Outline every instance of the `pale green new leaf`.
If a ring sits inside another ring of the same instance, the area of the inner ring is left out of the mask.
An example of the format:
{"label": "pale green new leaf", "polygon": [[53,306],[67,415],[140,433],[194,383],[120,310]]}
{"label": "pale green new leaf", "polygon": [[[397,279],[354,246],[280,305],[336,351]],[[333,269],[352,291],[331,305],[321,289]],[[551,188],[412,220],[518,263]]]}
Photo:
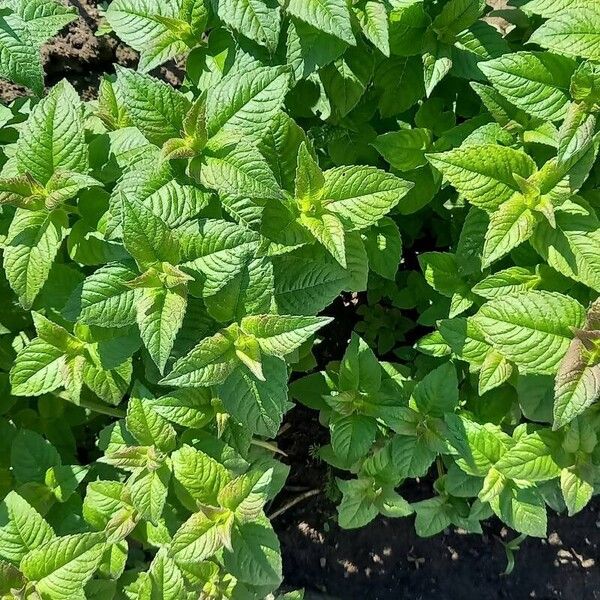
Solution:
{"label": "pale green new leaf", "polygon": [[491,214],[488,229],[486,234],[482,257],[482,266],[485,268],[503,257],[533,235],[537,221],[533,212],[529,207],[525,197],[517,192]]}
{"label": "pale green new leaf", "polygon": [[240,325],[243,332],[253,336],[257,339],[262,351],[273,356],[283,357],[299,347],[321,328],[333,320],[329,317],[318,317],[283,315],[251,315],[243,318]]}
{"label": "pale green new leaf", "polygon": [[104,533],[82,533],[73,535],[58,537],[33,550],[22,559],[20,567],[26,577],[31,581],[35,581],[36,588],[43,598],[50,598],[54,600],[83,600],[84,596],[83,591],[84,586],[91,578],[99,566],[106,546]]}
{"label": "pale green new leaf", "polygon": [[471,203],[488,211],[496,210],[500,205],[511,197],[519,188],[513,176],[513,172],[526,179],[535,172],[536,166],[532,159],[522,151],[498,145],[487,144],[458,148],[442,153],[426,155],[429,161],[435,168],[441,171],[445,178]]}
{"label": "pale green new leaf", "polygon": [[560,439],[552,432],[545,429],[531,434],[522,436],[512,447],[508,449],[494,466],[496,470],[509,479],[537,482],[553,479],[559,476],[561,471],[553,456],[554,452],[559,444]]}
{"label": "pale green new leaf", "polygon": [[411,182],[405,181],[391,174],[373,167],[356,165],[331,169],[325,172],[325,182],[322,199],[324,209],[338,216],[345,225],[352,229],[363,229],[376,223],[392,209],[413,186]]}

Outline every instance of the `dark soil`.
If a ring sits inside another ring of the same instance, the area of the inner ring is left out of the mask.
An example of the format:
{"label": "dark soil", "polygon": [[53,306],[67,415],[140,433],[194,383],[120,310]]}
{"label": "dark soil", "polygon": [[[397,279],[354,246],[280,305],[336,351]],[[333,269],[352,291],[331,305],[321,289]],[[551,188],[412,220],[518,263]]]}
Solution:
{"label": "dark soil", "polygon": [[[411,519],[377,519],[368,527],[358,530],[341,530],[335,522],[335,504],[330,498],[333,488],[332,475],[324,465],[314,458],[314,449],[328,441],[328,433],[318,422],[317,413],[297,406],[288,415],[278,443],[292,469],[286,488],[270,509],[274,512],[306,492],[319,489],[319,493],[304,499],[285,511],[273,521],[281,540],[286,588],[306,587],[308,598],[360,599],[366,596],[371,600],[456,600],[539,599],[600,600],[600,500],[571,519],[555,515],[550,516],[548,540],[526,539],[516,557],[516,565],[510,577],[502,575],[507,563],[502,541],[514,537],[493,520],[484,525],[484,536],[466,535],[454,529],[429,539],[417,538]],[[70,80],[86,99],[96,96],[99,79],[105,73],[114,73],[114,63],[135,67],[138,54],[111,36],[96,37],[99,15],[95,0],[69,0],[79,11],[80,17],[43,49],[47,85],[51,86],[64,77]],[[326,340],[316,353],[321,364],[341,356],[344,343],[355,322],[354,309],[360,299],[355,296],[341,297],[328,313],[336,315],[337,322],[326,330]],[[0,81],[0,100],[8,102],[25,93],[24,88]],[[173,64],[154,73],[176,85],[181,81],[181,71]],[[408,498],[427,497],[429,485],[415,483],[405,492]]]}
{"label": "dark soil", "polygon": [[[515,538],[516,534],[508,531],[496,520],[484,523],[484,536],[465,534],[454,527],[433,538],[419,538],[414,531],[413,518],[396,519],[378,518],[365,528],[354,530],[341,530],[335,522],[335,503],[328,498],[332,476],[324,465],[313,458],[313,448],[328,441],[313,411],[295,407],[288,416],[289,426],[279,438],[279,446],[291,457],[292,469],[287,488],[271,507],[273,513],[295,498],[313,489],[323,490],[318,494],[303,500],[276,518],[273,523],[281,541],[286,585],[291,589],[305,587],[308,600],[338,600],[359,599],[368,594],[369,600],[517,600],[534,599],[600,600],[600,501],[596,500],[580,514],[570,518],[549,513],[548,539],[527,538],[515,556],[515,566],[511,575],[502,575],[508,563],[502,542]],[[410,500],[429,496],[430,484],[409,484],[401,491]]]}

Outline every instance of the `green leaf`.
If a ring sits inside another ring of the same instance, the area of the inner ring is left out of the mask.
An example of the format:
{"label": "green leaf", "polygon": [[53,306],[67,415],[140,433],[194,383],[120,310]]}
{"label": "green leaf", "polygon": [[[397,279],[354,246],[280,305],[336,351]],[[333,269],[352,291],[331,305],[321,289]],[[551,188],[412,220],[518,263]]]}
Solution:
{"label": "green leaf", "polygon": [[485,0],[449,0],[443,7],[441,11],[433,21],[432,26],[437,33],[447,38],[460,32],[467,28],[477,21],[484,11],[486,6]]}
{"label": "green leaf", "polygon": [[243,271],[245,267],[258,250],[259,236],[254,232],[240,225],[225,221],[208,219],[193,222],[180,229],[177,234],[182,251],[182,265],[186,271],[194,273],[201,287],[202,296],[206,297],[214,295]]}
{"label": "green leaf", "polygon": [[495,465],[495,469],[508,478],[533,482],[544,481],[556,478],[560,475],[561,470],[553,456],[561,440],[553,432],[546,430],[541,430],[534,433],[522,436],[512,447],[507,450]]}
{"label": "green leaf", "polygon": [[321,328],[333,320],[329,317],[317,317],[282,315],[250,315],[242,319],[240,326],[243,332],[256,338],[262,351],[273,356],[283,357],[298,348]]}
{"label": "green leaf", "polygon": [[197,563],[207,559],[214,555],[222,545],[222,539],[219,530],[223,528],[226,523],[221,523],[208,517],[201,512],[196,512],[186,521],[182,524],[173,537],[169,551],[169,554],[179,563]]}
{"label": "green leaf", "polygon": [[280,7],[276,1],[269,0],[218,0],[217,7],[217,14],[224,23],[248,38],[267,48],[271,52],[275,51],[278,44],[281,21]]}
{"label": "green leaf", "polygon": [[[182,26],[188,25],[183,21],[177,21],[180,16],[178,8],[182,3],[171,1],[163,2],[156,0],[115,0],[109,4],[106,14],[106,19],[119,38],[133,48],[141,53],[139,69],[144,72],[149,71],[170,59],[188,52],[189,48],[185,40],[168,23],[177,22]],[[183,26],[182,33],[186,30]]]}
{"label": "green leaf", "polygon": [[119,263],[110,263],[101,267],[85,279],[82,285],[79,316],[82,321],[90,325],[122,327],[135,323],[136,305],[136,291],[126,284],[139,274],[129,266]]}
{"label": "green leaf", "polygon": [[479,378],[478,389],[480,396],[506,382],[510,377],[513,371],[512,365],[497,351],[490,349],[486,355],[481,367]]}
{"label": "green leaf", "polygon": [[169,483],[171,476],[171,471],[168,465],[164,464],[153,470],[147,469],[139,470],[132,475],[126,483],[126,489],[128,490],[133,507],[138,511],[142,517],[148,520],[153,524],[157,524],[162,515],[165,505],[167,497]]}
{"label": "green leaf", "polygon": [[168,420],[181,426],[196,429],[202,428],[213,416],[213,409],[211,405],[211,396],[208,390],[200,388],[189,389],[183,388],[157,398],[150,399],[149,402],[152,410]]}
{"label": "green leaf", "polygon": [[360,25],[363,35],[386,56],[390,55],[388,15],[384,5],[374,0],[364,0],[355,5],[353,9]]}
{"label": "green leaf", "polygon": [[30,211],[18,208],[7,233],[4,250],[3,265],[9,282],[24,308],[30,308],[46,281],[58,251],[67,232],[68,224],[68,217],[64,211],[58,210],[51,212],[43,211]]}
{"label": "green leaf", "polygon": [[52,539],[54,535],[52,528],[34,508],[15,491],[11,491],[0,504],[0,555],[6,559],[18,565],[23,557],[30,551],[35,549]]}
{"label": "green leaf", "polygon": [[521,151],[502,146],[489,144],[463,147],[441,153],[427,155],[429,162],[436,168],[441,171],[446,179],[471,203],[488,211],[496,210],[501,204],[511,198],[515,191],[520,191],[512,173],[514,173],[526,179],[536,171],[535,164],[531,158]]}
{"label": "green leaf", "polygon": [[190,107],[190,103],[183,94],[169,85],[150,76],[121,67],[117,67],[117,91],[131,121],[146,137],[152,143],[160,145],[171,138],[178,137],[183,129],[183,120]]}
{"label": "green leaf", "polygon": [[447,362],[428,373],[415,387],[412,396],[422,414],[428,414],[440,417],[447,413],[453,412],[458,405],[458,383],[455,366],[450,362]]}
{"label": "green leaf", "polygon": [[181,572],[171,557],[169,557],[165,549],[161,549],[155,556],[148,571],[148,584],[142,586],[144,592],[148,590],[151,600],[179,600],[185,593],[185,582]]}
{"label": "green leaf", "polygon": [[534,117],[554,121],[560,120],[565,116],[569,98],[569,85],[576,66],[575,61],[565,57],[548,53],[532,52],[517,52],[508,54],[480,64],[481,69],[495,88],[510,102]]}
{"label": "green leaf", "polygon": [[486,235],[482,258],[482,265],[485,269],[492,263],[500,259],[533,235],[537,222],[536,218],[527,201],[523,195],[516,193],[513,197],[502,204],[497,210],[492,213]]}
{"label": "green leaf", "polygon": [[551,18],[534,31],[529,41],[558,53],[594,60],[600,60],[600,34],[597,26],[600,19],[600,11],[596,5],[590,5],[590,8],[584,7],[573,10],[567,10],[552,14]]}
{"label": "green leaf", "polygon": [[452,66],[452,58],[451,47],[446,43],[440,41],[430,33],[426,38],[423,55],[422,55],[424,83],[426,96],[430,97],[434,89],[449,72]]}
{"label": "green leaf", "polygon": [[338,385],[340,390],[355,390],[367,393],[375,393],[380,390],[382,377],[381,367],[374,353],[364,340],[354,333],[353,333],[349,344],[340,363],[339,370],[339,378]]}
{"label": "green leaf", "polygon": [[64,351],[45,341],[40,338],[36,338],[18,353],[10,372],[11,392],[17,396],[35,396],[50,392],[63,385],[64,381],[65,357]]}
{"label": "green leaf", "polygon": [[162,375],[172,350],[176,336],[182,325],[185,315],[187,304],[187,293],[184,286],[178,286],[172,289],[157,287],[142,288],[141,293],[138,297],[136,306],[137,316],[137,322],[142,340],[144,344]]}
{"label": "green leaf", "polygon": [[338,522],[339,526],[345,529],[351,529],[365,526],[375,518],[379,512],[377,507],[374,502],[375,498],[375,493],[373,489],[371,480],[367,479],[342,480],[338,479],[336,484],[342,493],[342,498],[338,506]]}
{"label": "green leaf", "polygon": [[61,465],[50,467],[46,473],[45,480],[45,484],[52,492],[56,499],[60,502],[67,502],[77,489],[79,485],[85,478],[88,472],[88,468],[83,466],[75,465]]}
{"label": "green leaf", "polygon": [[319,76],[334,113],[340,117],[346,116],[357,104],[365,92],[373,74],[374,61],[372,56],[362,44],[354,48],[350,48],[337,60],[321,69]]}
{"label": "green leaf", "polygon": [[356,42],[352,30],[349,10],[344,0],[290,0],[286,9],[287,13],[311,25],[321,31],[331,34],[353,46]]}
{"label": "green leaf", "polygon": [[492,468],[505,452],[511,438],[498,427],[489,423],[485,424],[480,424],[463,417],[448,414],[444,417],[449,429],[449,443],[455,448],[460,458],[456,461],[460,469],[469,475],[477,477],[485,477]]}
{"label": "green leaf", "polygon": [[260,471],[251,471],[240,476],[228,483],[219,493],[218,501],[221,506],[234,512],[237,520],[241,522],[254,521],[262,515],[264,506],[269,497],[269,486],[271,485],[273,477],[273,469],[268,469],[264,472]]}
{"label": "green leaf", "polygon": [[30,580],[36,582],[36,590],[44,597],[60,600],[72,598],[83,599],[83,588],[93,575],[100,563],[106,546],[104,533],[83,533],[79,534],[58,537],[33,550],[22,559],[20,567],[26,577]]}
{"label": "green leaf", "polygon": [[279,111],[289,87],[289,72],[286,67],[257,67],[241,73],[234,70],[222,79],[216,86],[209,90],[207,101],[207,125],[209,136],[213,136],[221,130],[237,131],[255,139],[260,139],[261,135],[269,126],[269,122]]}
{"label": "green leaf", "polygon": [[43,93],[44,86],[42,66],[38,48],[32,35],[23,19],[15,15],[1,15],[0,20],[0,76],[5,79],[30,88],[40,97]]}
{"label": "green leaf", "polygon": [[262,360],[262,370],[265,381],[258,381],[245,369],[235,369],[219,387],[219,396],[225,409],[237,421],[244,424],[252,433],[273,438],[277,435],[285,413],[290,406],[287,396],[287,379],[288,375],[285,362],[277,358],[265,356]]}
{"label": "green leaf", "polygon": [[58,453],[54,446],[36,432],[25,429],[21,429],[14,438],[11,449],[11,465],[16,482],[22,483],[33,482],[44,483],[46,472],[49,468],[59,466],[61,461]]}
{"label": "green leaf", "polygon": [[363,235],[363,239],[368,256],[370,269],[382,277],[389,280],[394,281],[400,263],[402,251],[402,241],[398,227],[391,218],[385,217],[375,225],[366,230]]}
{"label": "green leaf", "polygon": [[39,47],[50,38],[54,37],[64,27],[76,19],[78,15],[76,7],[66,6],[54,0],[15,0],[11,3],[13,9],[24,21],[33,43]]}
{"label": "green leaf", "polygon": [[266,517],[262,517],[253,522],[235,525],[232,532],[231,545],[233,551],[225,550],[223,557],[225,568],[241,582],[256,585],[274,587],[278,587],[282,579],[280,546],[276,535]]}
{"label": "green leaf", "polygon": [[560,477],[560,483],[561,489],[568,511],[568,515],[571,516],[581,511],[592,499],[594,486],[593,483],[593,477],[589,469],[585,469],[586,465],[582,465],[582,467],[573,467],[566,469],[562,469]]}
{"label": "green leaf", "polygon": [[427,129],[413,128],[415,129],[404,129],[397,131],[388,132],[378,136],[373,145],[388,163],[393,167],[401,171],[408,171],[417,168],[426,164],[425,151],[428,150],[432,140],[431,132]]}
{"label": "green leaf", "polygon": [[331,443],[334,453],[338,457],[347,465],[353,465],[359,458],[364,457],[374,443],[377,430],[377,424],[373,418],[360,415],[353,415],[347,416],[339,415],[335,415],[331,420],[329,424],[331,435]]}
{"label": "green leaf", "polygon": [[494,299],[482,306],[475,319],[489,343],[507,359],[516,364],[524,373],[554,374],[560,361],[566,352],[572,337],[571,327],[580,328],[585,320],[585,311],[578,302],[568,297],[556,293],[539,291],[529,291]]}
{"label": "green leaf", "polygon": [[167,262],[173,265],[179,264],[180,256],[180,250],[178,242],[173,233],[160,218],[155,215],[138,200],[128,199],[122,195],[123,237],[124,246],[141,268],[143,270],[162,262]]}
{"label": "green leaf", "polygon": [[220,490],[231,478],[224,466],[203,452],[188,445],[184,445],[172,454],[173,475],[175,480],[175,488],[182,502],[191,510],[196,510],[196,502],[216,506],[217,496]]}
{"label": "green leaf", "polygon": [[505,295],[525,291],[536,288],[540,284],[542,280],[541,276],[532,269],[523,267],[514,266],[497,272],[486,277],[476,284],[472,289],[474,293],[487,299],[491,299]]}
{"label": "green leaf", "polygon": [[548,263],[552,267],[561,273],[600,292],[600,262],[598,253],[600,249],[600,223],[594,211],[585,204],[573,202],[555,214],[556,224],[554,229],[545,219],[539,225],[530,241],[536,250]]}
{"label": "green leaf", "polygon": [[204,339],[186,356],[178,360],[169,374],[161,380],[160,384],[188,387],[203,387],[223,383],[228,376],[238,364],[235,354],[233,340],[229,337],[220,332]]}
{"label": "green leaf", "polygon": [[244,210],[228,200],[250,199],[263,200],[279,200],[282,195],[274,176],[264,159],[255,147],[246,141],[225,136],[225,144],[215,143],[220,138],[215,138],[210,142],[216,144],[207,153],[199,167],[199,181],[208,188],[216,190],[221,194],[226,208],[236,220],[248,225],[254,225],[256,220],[256,208],[250,208],[250,215],[246,216]]}
{"label": "green leaf", "polygon": [[126,425],[128,430],[135,438],[140,445],[145,446],[150,446],[154,445],[159,450],[165,452],[172,451],[175,447],[176,433],[172,426],[158,413],[153,408],[150,398],[146,398],[147,394],[142,393],[134,387],[132,396],[129,400],[127,408]]}
{"label": "green leaf", "polygon": [[575,417],[582,413],[594,402],[600,397],[600,367],[593,353],[586,349],[584,342],[576,337],[571,343],[566,353],[559,364],[555,384],[555,397],[553,414],[554,418],[554,428],[557,429],[572,421]]}
{"label": "green leaf", "polygon": [[21,173],[28,173],[44,186],[58,169],[84,173],[88,166],[88,150],[84,140],[83,106],[75,89],[65,79],[54,87],[46,97],[35,106],[23,127],[16,146],[16,158],[18,169]]}
{"label": "green leaf", "polygon": [[498,517],[510,527],[521,533],[535,537],[546,537],[547,523],[547,516],[544,502],[540,495],[533,489],[521,489],[514,486],[506,486],[499,495],[490,502],[492,508]]}
{"label": "green leaf", "polygon": [[364,166],[351,166],[331,169],[325,172],[325,184],[322,199],[323,206],[326,211],[336,214],[344,224],[353,229],[363,229],[376,223],[391,210],[412,187],[412,183],[401,180],[393,175],[372,167]]}
{"label": "green leaf", "polygon": [[421,537],[429,537],[441,532],[452,523],[449,507],[445,498],[441,496],[437,496],[430,499],[411,504],[416,514],[415,523],[415,527],[417,534]]}

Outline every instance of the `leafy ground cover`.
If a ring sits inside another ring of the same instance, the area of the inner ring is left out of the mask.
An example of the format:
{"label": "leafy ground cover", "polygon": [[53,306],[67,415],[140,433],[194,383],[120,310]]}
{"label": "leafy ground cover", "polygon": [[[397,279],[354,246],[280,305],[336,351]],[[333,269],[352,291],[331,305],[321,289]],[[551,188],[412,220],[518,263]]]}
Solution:
{"label": "leafy ground cover", "polygon": [[[450,560],[468,595],[482,591],[460,558],[492,551],[494,571],[483,578],[494,592],[593,596],[594,536],[581,547],[552,515],[566,513],[594,532],[595,514],[585,510],[597,488],[598,305],[597,134],[600,12],[591,0],[536,0],[493,14],[477,0],[362,2],[191,1],[162,3],[116,0],[103,9],[93,47],[104,48],[97,72],[70,83],[51,73],[44,82],[40,48],[78,15],[76,9],[46,0],[10,0],[0,15],[1,75],[32,93],[3,109],[0,234],[5,305],[0,309],[3,395],[0,527],[1,593],[9,597],[264,598],[276,594],[282,582],[339,593],[338,576],[354,595],[376,578],[380,598],[408,583],[416,598],[444,590],[444,568],[418,578],[427,561]],[[535,557],[533,538],[543,538],[557,574],[583,575],[563,587],[542,569],[535,578],[498,585],[498,574],[518,552]],[[442,545],[413,541],[413,531]],[[323,544],[335,545],[336,567]]]}

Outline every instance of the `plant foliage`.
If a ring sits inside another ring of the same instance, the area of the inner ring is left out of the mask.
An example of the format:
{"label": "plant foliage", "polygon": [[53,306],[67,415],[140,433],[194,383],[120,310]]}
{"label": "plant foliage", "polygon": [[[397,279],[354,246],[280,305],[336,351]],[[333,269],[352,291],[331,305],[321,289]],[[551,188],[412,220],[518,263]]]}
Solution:
{"label": "plant foliage", "polygon": [[[77,14],[54,0],[7,0],[0,11],[0,74],[37,94],[1,108],[0,237],[0,392],[0,597],[36,599],[273,599],[283,579],[280,546],[268,516],[270,504],[284,486],[289,467],[277,458],[276,437],[293,399],[318,411],[331,439],[318,453],[337,477],[339,526],[354,529],[377,517],[415,517],[416,532],[429,537],[453,525],[475,534],[492,514],[520,534],[545,537],[548,508],[573,514],[585,508],[600,482],[600,302],[599,140],[597,119],[600,108],[600,8],[596,0],[529,0],[503,12],[503,30],[494,27],[485,0],[112,0],[103,27],[141,53],[137,71],[117,66],[100,84],[98,99],[84,102],[66,79],[45,92],[38,48]],[[156,78],[157,66],[184,57],[186,77],[178,88]],[[405,492],[416,477],[431,484],[431,498],[410,503]],[[342,356],[332,353],[349,320],[358,323]]]}

